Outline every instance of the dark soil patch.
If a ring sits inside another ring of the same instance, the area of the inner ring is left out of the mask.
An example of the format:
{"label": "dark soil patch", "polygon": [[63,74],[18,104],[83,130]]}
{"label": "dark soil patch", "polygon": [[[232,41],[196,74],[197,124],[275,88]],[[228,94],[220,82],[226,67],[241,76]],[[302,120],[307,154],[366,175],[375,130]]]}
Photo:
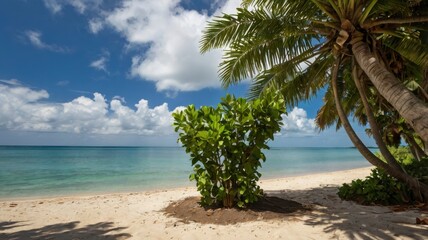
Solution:
{"label": "dark soil patch", "polygon": [[198,197],[191,197],[172,203],[164,209],[166,214],[180,219],[185,223],[194,222],[205,224],[218,224],[223,225],[234,224],[244,222],[263,220],[281,219],[296,220],[296,215],[303,212],[310,211],[311,209],[297,202],[276,197],[265,197],[256,203],[250,205],[245,209],[229,208],[204,208],[199,204],[200,198]]}

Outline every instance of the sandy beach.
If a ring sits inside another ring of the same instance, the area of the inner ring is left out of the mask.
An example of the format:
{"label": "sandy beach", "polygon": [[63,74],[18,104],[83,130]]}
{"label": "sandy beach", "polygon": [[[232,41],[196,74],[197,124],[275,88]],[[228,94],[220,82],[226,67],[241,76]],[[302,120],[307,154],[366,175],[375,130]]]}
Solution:
{"label": "sandy beach", "polygon": [[232,225],[221,225],[192,223],[185,223],[179,219],[165,215],[163,209],[173,202],[192,196],[199,196],[195,188],[184,188],[134,193],[126,193],[91,196],[82,196],[12,201],[0,201],[0,239],[428,239],[428,225],[415,225],[415,218],[428,218],[428,213],[417,210],[395,211],[391,207],[369,206],[362,206],[352,202],[342,201],[336,195],[338,185],[356,178],[363,178],[369,174],[371,168],[361,168],[352,170],[308,175],[304,176],[263,180],[259,183],[268,196],[273,196],[295,201],[313,208],[312,210],[281,219],[244,222]]}

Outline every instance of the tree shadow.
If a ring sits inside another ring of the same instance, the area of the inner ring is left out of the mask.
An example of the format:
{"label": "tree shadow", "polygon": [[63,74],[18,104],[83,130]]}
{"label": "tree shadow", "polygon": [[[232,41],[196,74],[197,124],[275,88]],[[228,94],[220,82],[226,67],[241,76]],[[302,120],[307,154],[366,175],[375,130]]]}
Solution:
{"label": "tree shadow", "polygon": [[[114,227],[113,222],[100,222],[95,224],[91,224],[83,227],[78,227],[79,221],[73,221],[73,222],[54,224],[27,230],[19,230],[12,232],[0,232],[0,240],[5,240],[50,239],[73,240],[79,239],[108,240],[128,239],[131,235],[127,233],[116,233],[127,228],[123,227]],[[11,230],[9,229],[25,226],[20,222],[0,222],[0,231]]]}
{"label": "tree shadow", "polygon": [[25,224],[20,224],[20,222],[14,221],[7,221],[5,222],[0,222],[0,231],[2,231],[13,228],[18,227],[25,226]]}
{"label": "tree shadow", "polygon": [[287,215],[289,216],[295,213],[299,213],[307,211],[310,211],[311,209],[306,207],[300,203],[295,201],[285,199],[273,196],[264,196],[263,198],[256,202],[251,204],[249,204],[248,209],[253,211],[256,212],[269,212]]}
{"label": "tree shadow", "polygon": [[343,201],[337,196],[338,186],[331,185],[321,186],[322,187],[306,190],[294,190],[264,191],[268,195],[286,199],[290,199],[312,207],[313,211],[309,211],[305,212],[301,215],[306,225],[315,226],[324,226],[324,232],[350,239],[380,239],[391,240],[403,237],[418,240],[427,239],[428,235],[428,229],[420,225],[416,225],[415,221],[416,217],[420,217],[421,213],[416,210],[412,210],[404,212],[394,212],[391,208],[382,206],[365,206],[349,201]]}

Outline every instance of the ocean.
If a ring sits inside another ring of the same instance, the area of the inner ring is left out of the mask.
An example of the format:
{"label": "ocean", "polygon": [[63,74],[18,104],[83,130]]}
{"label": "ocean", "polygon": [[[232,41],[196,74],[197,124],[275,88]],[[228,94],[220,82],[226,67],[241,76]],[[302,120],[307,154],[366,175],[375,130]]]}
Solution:
{"label": "ocean", "polygon": [[[192,170],[189,159],[183,148],[175,147],[68,147],[23,146],[0,146],[0,199],[13,199],[98,194],[118,192],[129,192],[190,186],[194,186],[196,182],[189,182],[188,177]],[[354,148],[273,148],[265,152],[267,159],[260,170],[263,179],[301,175],[319,172],[327,172],[371,166]]]}

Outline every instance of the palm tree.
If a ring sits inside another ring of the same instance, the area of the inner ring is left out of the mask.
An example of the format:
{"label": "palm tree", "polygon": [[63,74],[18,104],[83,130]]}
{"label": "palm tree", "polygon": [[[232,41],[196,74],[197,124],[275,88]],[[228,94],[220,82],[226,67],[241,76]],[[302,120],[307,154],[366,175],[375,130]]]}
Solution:
{"label": "palm tree", "polygon": [[[428,201],[428,186],[405,173],[387,149],[382,137],[382,129],[378,125],[367,96],[370,91],[374,91],[370,96],[376,95],[400,115],[421,139],[428,154],[428,106],[426,100],[420,98],[407,88],[404,82],[410,80],[420,84],[424,83],[424,69],[428,69],[428,46],[421,41],[421,34],[428,30],[428,4],[418,0],[248,0],[244,0],[241,8],[237,9],[237,14],[226,14],[216,18],[208,24],[201,41],[201,53],[216,48],[225,48],[219,74],[224,86],[237,83],[243,79],[254,78],[249,97],[255,97],[273,88],[281,90],[288,104],[293,105],[302,100],[306,100],[317,94],[321,88],[326,88],[325,103],[316,121],[322,126],[322,120],[336,118],[339,126],[343,126],[354,144],[366,159],[374,165],[385,169],[389,174],[406,183],[418,194],[420,200]],[[387,162],[383,162],[368,150],[354,132],[347,117],[352,112],[361,114],[370,125],[373,136]],[[332,121],[324,121],[326,125]]]}

